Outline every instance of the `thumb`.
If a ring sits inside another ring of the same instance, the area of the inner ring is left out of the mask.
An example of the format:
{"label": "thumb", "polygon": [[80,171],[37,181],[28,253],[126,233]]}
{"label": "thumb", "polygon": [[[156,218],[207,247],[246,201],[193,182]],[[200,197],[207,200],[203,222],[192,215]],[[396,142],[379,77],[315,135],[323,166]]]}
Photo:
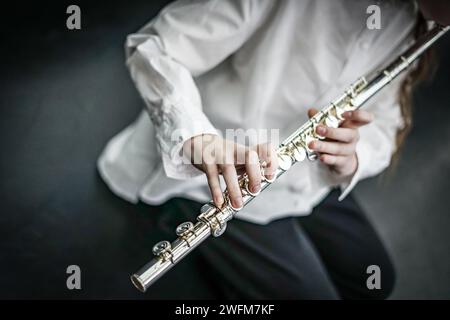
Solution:
{"label": "thumb", "polygon": [[308,116],[309,118],[313,117],[317,112],[318,114],[318,110],[314,108],[310,108],[309,110],[308,108]]}

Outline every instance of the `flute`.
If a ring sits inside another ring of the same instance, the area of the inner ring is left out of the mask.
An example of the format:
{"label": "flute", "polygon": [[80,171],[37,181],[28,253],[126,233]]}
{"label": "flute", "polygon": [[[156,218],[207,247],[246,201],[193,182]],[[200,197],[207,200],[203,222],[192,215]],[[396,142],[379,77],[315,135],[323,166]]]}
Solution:
{"label": "flute", "polygon": [[[437,25],[426,34],[383,70],[370,75],[361,77],[347,89],[343,95],[339,97],[324,108],[282,142],[276,150],[279,166],[274,175],[270,180],[264,176],[263,168],[261,174],[261,187],[258,193],[249,192],[247,174],[243,174],[239,179],[239,184],[243,198],[243,207],[255,198],[264,190],[273,183],[293,165],[306,159],[315,160],[318,155],[307,147],[311,141],[324,139],[316,131],[316,126],[321,125],[336,128],[342,123],[344,112],[357,110],[368,100],[391,82],[404,71],[431,46],[449,30],[450,26],[445,27]],[[171,243],[167,241],[161,241],[152,248],[156,257],[131,276],[131,281],[137,289],[144,292],[157,280],[194,249],[211,235],[217,237],[225,232],[228,223],[241,208],[233,208],[226,190],[224,192],[225,204],[220,208],[215,206],[212,201],[203,206],[195,224],[191,222],[185,222],[176,227],[176,234],[178,238]]]}

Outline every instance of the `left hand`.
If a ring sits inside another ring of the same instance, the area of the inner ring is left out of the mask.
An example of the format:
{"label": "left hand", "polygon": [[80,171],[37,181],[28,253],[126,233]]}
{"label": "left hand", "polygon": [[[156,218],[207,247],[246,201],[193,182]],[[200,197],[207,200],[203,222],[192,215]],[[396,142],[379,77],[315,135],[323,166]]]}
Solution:
{"label": "left hand", "polygon": [[[332,128],[322,125],[317,126],[316,130],[319,135],[326,137],[326,139],[311,142],[308,147],[320,154],[319,160],[328,166],[341,177],[345,177],[353,175],[356,171],[358,167],[358,159],[356,153],[356,148],[359,138],[359,128],[372,122],[374,118],[373,114],[364,110],[358,110],[343,113],[344,120],[339,128]],[[308,116],[312,117],[319,111],[315,109],[308,109]]]}

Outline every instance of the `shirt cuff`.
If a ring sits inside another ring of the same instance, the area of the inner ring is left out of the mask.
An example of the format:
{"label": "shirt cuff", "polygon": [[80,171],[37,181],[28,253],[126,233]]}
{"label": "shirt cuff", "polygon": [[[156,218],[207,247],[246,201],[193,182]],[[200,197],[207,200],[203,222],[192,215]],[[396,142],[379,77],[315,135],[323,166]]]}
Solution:
{"label": "shirt cuff", "polygon": [[214,128],[205,115],[201,113],[202,114],[197,114],[196,118],[189,121],[189,126],[184,126],[173,131],[171,135],[171,139],[173,143],[168,150],[161,152],[164,171],[169,178],[177,179],[179,180],[192,178],[203,174],[203,172],[196,168],[190,161],[190,159],[183,154],[183,147],[184,143],[193,137],[204,134],[220,135],[218,131]]}

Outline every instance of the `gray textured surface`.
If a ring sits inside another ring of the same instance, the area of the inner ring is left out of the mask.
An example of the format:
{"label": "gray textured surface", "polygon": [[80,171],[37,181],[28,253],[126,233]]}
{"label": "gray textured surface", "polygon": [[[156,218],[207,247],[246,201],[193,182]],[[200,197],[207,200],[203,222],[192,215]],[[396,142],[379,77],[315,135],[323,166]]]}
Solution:
{"label": "gray textured surface", "polygon": [[[1,199],[0,232],[0,297],[5,298],[143,298],[128,283],[128,274],[149,257],[151,245],[163,236],[157,232],[150,216],[157,213],[154,208],[130,205],[112,195],[96,174],[95,162],[107,140],[134,119],[142,105],[124,66],[122,45],[126,35],[139,27],[158,10],[159,4],[142,1],[133,6],[115,5],[101,7],[83,6],[83,31],[69,32],[64,28],[66,4],[56,5],[19,26],[7,19],[1,30],[6,50],[2,51],[0,138],[2,153],[0,157],[0,195]],[[398,170],[385,183],[373,178],[357,186],[357,196],[388,245],[398,270],[398,281],[393,298],[450,298],[450,207],[448,196],[450,185],[450,127],[448,123],[450,116],[450,36],[439,45],[443,61],[434,82],[419,89],[416,99],[416,125],[409,139]],[[65,287],[65,266],[74,263],[80,265],[84,271],[85,285],[82,292],[69,292]],[[146,298],[173,297],[173,293],[163,289],[183,279],[189,269],[184,265],[173,271],[170,279],[164,279]],[[185,281],[178,295],[204,299],[202,291],[196,291]],[[25,22],[28,14],[18,7],[16,13]],[[33,285],[25,290],[29,278],[33,278]],[[195,270],[189,277],[195,282]]]}
{"label": "gray textured surface", "polygon": [[356,193],[358,198],[384,239],[391,252],[398,271],[398,282],[392,298],[427,298],[450,299],[450,213],[449,195],[450,185],[450,127],[448,123],[450,116],[450,40],[447,36],[439,45],[441,60],[439,69],[433,82],[420,87],[415,97],[415,124],[397,169],[377,179],[373,179],[360,183]]}

